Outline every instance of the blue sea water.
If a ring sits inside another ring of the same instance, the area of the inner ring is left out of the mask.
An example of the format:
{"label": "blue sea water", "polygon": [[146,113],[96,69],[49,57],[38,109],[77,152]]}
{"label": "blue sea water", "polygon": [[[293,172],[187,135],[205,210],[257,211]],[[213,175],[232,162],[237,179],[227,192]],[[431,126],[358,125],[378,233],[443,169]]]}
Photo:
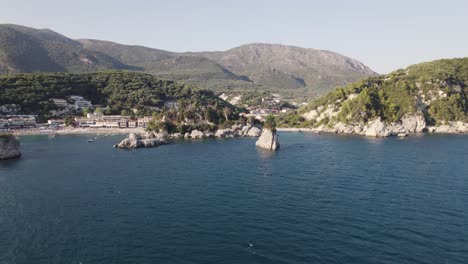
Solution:
{"label": "blue sea water", "polygon": [[254,148],[255,139],[250,138],[182,142],[157,148],[127,151],[111,148],[121,137],[101,137],[87,144],[88,136],[22,137],[23,156],[20,160],[0,161],[0,263],[74,263],[78,264],[99,263],[392,263],[468,263],[468,137],[426,135],[403,139],[391,138],[381,139],[300,133],[280,133],[281,150],[274,153]]}

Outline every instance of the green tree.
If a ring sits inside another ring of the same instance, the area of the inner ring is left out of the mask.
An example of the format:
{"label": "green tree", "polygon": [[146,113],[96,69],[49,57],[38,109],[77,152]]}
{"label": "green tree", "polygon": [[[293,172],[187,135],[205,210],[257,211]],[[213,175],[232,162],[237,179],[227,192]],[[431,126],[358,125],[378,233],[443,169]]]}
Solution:
{"label": "green tree", "polygon": [[264,127],[272,130],[275,130],[277,125],[276,120],[274,116],[270,114],[271,115],[266,116],[265,119],[264,123]]}

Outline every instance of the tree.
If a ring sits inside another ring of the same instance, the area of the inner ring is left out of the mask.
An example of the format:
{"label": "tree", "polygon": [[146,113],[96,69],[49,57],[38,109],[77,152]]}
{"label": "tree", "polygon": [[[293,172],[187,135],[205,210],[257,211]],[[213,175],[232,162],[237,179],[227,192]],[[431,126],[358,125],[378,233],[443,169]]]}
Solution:
{"label": "tree", "polygon": [[82,111],[84,116],[88,116],[86,115],[92,112],[89,108],[88,108],[83,108],[83,110]]}
{"label": "tree", "polygon": [[73,126],[75,125],[75,121],[73,117],[71,116],[66,116],[64,119],[64,124],[67,126]]}
{"label": "tree", "polygon": [[224,107],[223,110],[223,114],[227,122],[228,120],[229,122],[229,117],[231,113],[232,113],[230,108],[226,107]]}
{"label": "tree", "polygon": [[127,110],[125,109],[121,111],[121,115],[124,116],[130,116],[130,112]]}
{"label": "tree", "polygon": [[271,115],[266,116],[264,124],[264,127],[269,129],[274,130],[276,129],[277,124],[274,116],[270,114]]}

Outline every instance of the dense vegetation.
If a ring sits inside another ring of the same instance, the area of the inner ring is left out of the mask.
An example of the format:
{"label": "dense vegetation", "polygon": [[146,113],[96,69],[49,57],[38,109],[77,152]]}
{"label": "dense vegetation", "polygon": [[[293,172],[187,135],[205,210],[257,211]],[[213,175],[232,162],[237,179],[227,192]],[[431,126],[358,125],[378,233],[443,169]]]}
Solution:
{"label": "dense vegetation", "polygon": [[109,106],[107,114],[117,114],[135,112],[139,115],[145,115],[167,111],[169,115],[172,110],[165,107],[165,102],[176,102],[179,106],[179,111],[185,111],[184,114],[189,117],[207,115],[211,121],[229,119],[231,114],[235,115],[238,109],[220,99],[210,91],[197,89],[191,86],[176,83],[172,81],[158,79],[152,75],[138,72],[124,71],[105,71],[107,72],[87,73],[83,74],[55,73],[16,74],[0,76],[0,105],[7,104],[20,104],[24,113],[35,113],[40,115],[47,116],[50,110],[57,109],[51,98],[61,98],[66,99],[72,95],[80,95],[91,101],[94,105]]}
{"label": "dense vegetation", "polygon": [[[398,70],[387,75],[368,78],[334,90],[325,96],[311,102],[308,106],[301,109],[300,114],[319,108],[325,109],[330,106],[342,107],[336,119],[344,123],[365,122],[379,117],[383,120],[393,122],[400,120],[406,114],[421,111],[429,124],[433,124],[445,121],[468,121],[468,58],[460,59],[445,59],[411,66],[404,70]],[[325,119],[320,123],[327,123],[331,120]]]}

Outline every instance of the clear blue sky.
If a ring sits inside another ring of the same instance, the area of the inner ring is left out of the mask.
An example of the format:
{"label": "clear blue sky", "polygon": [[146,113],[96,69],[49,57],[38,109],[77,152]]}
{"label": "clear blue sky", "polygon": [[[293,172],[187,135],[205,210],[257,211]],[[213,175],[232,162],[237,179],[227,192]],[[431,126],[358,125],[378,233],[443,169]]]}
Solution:
{"label": "clear blue sky", "polygon": [[288,44],[311,48],[332,50],[357,59],[363,62],[379,73],[384,73],[419,62],[443,58],[468,56],[468,0],[394,0],[390,1],[372,0],[327,1],[301,0],[265,1],[257,0],[173,0],[167,1],[133,0],[129,1],[115,0],[81,0],[77,1],[57,0],[0,0],[0,23],[11,23],[40,28],[49,28],[72,38],[87,38],[102,39],[127,44],[136,44],[173,51],[225,50],[243,44],[256,42]]}

